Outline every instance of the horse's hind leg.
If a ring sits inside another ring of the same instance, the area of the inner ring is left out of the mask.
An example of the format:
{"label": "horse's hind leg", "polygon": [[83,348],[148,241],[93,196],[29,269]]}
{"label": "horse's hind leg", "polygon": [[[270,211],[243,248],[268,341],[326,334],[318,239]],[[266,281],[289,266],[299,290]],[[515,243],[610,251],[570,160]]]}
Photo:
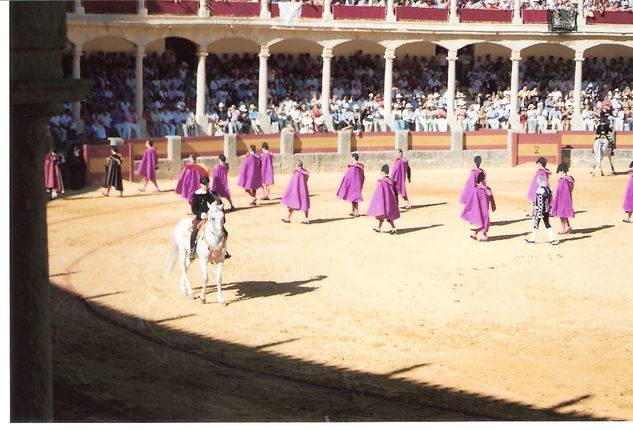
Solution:
{"label": "horse's hind leg", "polygon": [[218,262],[216,266],[216,277],[217,291],[217,295],[218,303],[222,306],[226,306],[226,304],[223,299],[221,291],[222,274],[223,266],[224,262]]}
{"label": "horse's hind leg", "polygon": [[179,256],[180,260],[181,274],[181,278],[180,287],[182,296],[187,296],[192,297],[193,295],[192,287],[187,275],[187,271],[189,266],[188,256],[187,256],[186,252],[182,252]]}

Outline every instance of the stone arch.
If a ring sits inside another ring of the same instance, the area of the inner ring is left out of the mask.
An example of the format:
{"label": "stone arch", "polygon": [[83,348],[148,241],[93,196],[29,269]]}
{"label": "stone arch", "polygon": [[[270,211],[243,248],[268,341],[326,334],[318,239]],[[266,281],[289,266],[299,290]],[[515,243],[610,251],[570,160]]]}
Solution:
{"label": "stone arch", "polygon": [[133,53],[135,48],[135,43],[123,37],[105,35],[103,36],[99,36],[84,42],[82,46],[83,51],[88,55],[92,53],[96,53],[100,51],[107,52],[120,52]]}
{"label": "stone arch", "polygon": [[207,45],[206,46],[207,52],[214,53],[217,55],[224,54],[244,54],[260,53],[260,46],[253,40],[243,37],[224,37],[215,40]]}
{"label": "stone arch", "polygon": [[269,47],[270,54],[294,54],[292,55],[307,53],[314,57],[320,56],[322,54],[323,48],[320,44],[314,41],[305,39],[293,38],[291,39],[286,39],[272,43]]}

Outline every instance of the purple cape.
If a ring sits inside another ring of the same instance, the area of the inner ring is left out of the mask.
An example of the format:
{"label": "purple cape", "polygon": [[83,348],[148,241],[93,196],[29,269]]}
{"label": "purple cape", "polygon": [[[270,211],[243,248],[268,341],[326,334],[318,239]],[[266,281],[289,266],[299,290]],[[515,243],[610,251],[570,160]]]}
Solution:
{"label": "purple cape", "polygon": [[348,169],[343,177],[339,188],[337,192],[337,197],[348,202],[358,202],[363,201],[362,194],[362,189],[364,182],[364,166],[360,163],[348,165]]}
{"label": "purple cape", "polygon": [[574,213],[572,197],[574,182],[573,178],[569,176],[564,176],[559,179],[557,188],[551,204],[550,215],[561,218],[574,218]]}
{"label": "purple cape", "polygon": [[396,160],[392,169],[391,177],[396,183],[396,189],[399,194],[407,200],[406,186],[407,174],[408,161],[402,157],[401,157]]}
{"label": "purple cape", "polygon": [[156,149],[153,147],[148,147],[144,153],[138,169],[137,171],[137,175],[145,178],[153,182],[157,181],[156,180],[156,169],[158,161],[158,155]]}
{"label": "purple cape", "polygon": [[394,220],[400,218],[400,213],[396,196],[393,189],[393,179],[386,177],[379,180],[372,198],[369,205],[366,215],[369,216],[383,217],[389,220]]}
{"label": "purple cape", "polygon": [[[470,174],[467,180],[462,193],[459,200],[459,203],[463,204],[467,203],[471,195],[474,191],[476,187],[476,179],[480,172],[484,171],[477,167],[472,169]],[[484,184],[485,186],[485,179]]]}
{"label": "purple cape", "polygon": [[176,185],[175,192],[190,203],[191,203],[193,193],[200,188],[200,178],[203,176],[208,176],[208,172],[202,167],[194,163],[187,163],[178,180]]}
{"label": "purple cape", "polygon": [[481,184],[477,186],[467,202],[460,216],[464,220],[478,227],[484,227],[489,225],[489,207],[490,197],[492,194],[489,188]]}
{"label": "purple cape", "polygon": [[630,177],[625,194],[625,196],[623,204],[623,208],[625,212],[633,212],[633,172],[630,172]]}
{"label": "purple cape", "polygon": [[44,164],[44,169],[45,189],[53,189],[60,193],[64,190],[61,176],[60,165],[61,163],[59,158],[54,154],[50,154],[45,157]]}
{"label": "purple cape", "polygon": [[261,163],[261,157],[257,154],[248,154],[245,158],[239,170],[238,182],[238,186],[242,187],[247,190],[256,190],[262,186],[262,176],[261,172],[262,168]]}
{"label": "purple cape", "polygon": [[261,158],[261,172],[262,184],[267,185],[274,185],[273,155],[269,152],[266,153],[262,153]]}
{"label": "purple cape", "polygon": [[310,202],[309,193],[307,185],[308,173],[305,169],[297,169],[293,174],[285,190],[281,200],[281,204],[287,206],[289,209],[307,211],[310,207]]}
{"label": "purple cape", "polygon": [[537,180],[540,175],[546,179],[546,186],[550,188],[549,181],[549,176],[551,173],[547,168],[540,167],[535,173],[533,180],[527,194],[527,199],[535,203],[536,199],[536,191],[539,186]]}
{"label": "purple cape", "polygon": [[224,162],[215,166],[213,173],[213,177],[211,183],[211,190],[217,193],[220,197],[224,197],[230,199],[231,197],[228,185],[227,175],[228,169],[227,165]]}

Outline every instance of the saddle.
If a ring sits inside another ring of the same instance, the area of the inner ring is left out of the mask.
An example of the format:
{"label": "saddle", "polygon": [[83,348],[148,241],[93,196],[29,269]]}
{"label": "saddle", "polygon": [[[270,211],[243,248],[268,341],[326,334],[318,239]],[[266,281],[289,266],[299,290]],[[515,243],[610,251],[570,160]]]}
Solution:
{"label": "saddle", "polygon": [[[198,223],[197,228],[198,228],[196,237],[196,241],[198,240],[202,233],[206,224],[207,220],[203,219]],[[189,226],[187,230],[187,234],[185,234],[185,237],[190,237],[191,233],[193,230],[193,226],[195,225],[196,219],[194,218]]]}

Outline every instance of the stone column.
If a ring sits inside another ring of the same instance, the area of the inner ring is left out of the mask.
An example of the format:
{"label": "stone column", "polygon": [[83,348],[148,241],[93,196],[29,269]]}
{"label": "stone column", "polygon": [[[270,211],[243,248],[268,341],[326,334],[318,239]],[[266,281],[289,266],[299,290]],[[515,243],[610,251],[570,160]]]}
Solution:
{"label": "stone column", "polygon": [[395,22],[396,20],[395,14],[394,11],[394,0],[389,0],[387,1],[386,14],[386,21],[389,22]]}
{"label": "stone column", "polygon": [[455,83],[456,67],[456,60],[458,59],[457,52],[454,48],[448,51],[447,60],[448,60],[447,87],[446,95],[447,109],[447,119],[452,129],[455,122],[454,113],[455,95],[456,87]]}
{"label": "stone column", "polygon": [[512,22],[515,26],[516,25],[522,24],[521,7],[521,0],[514,0],[513,3],[513,11]]}
{"label": "stone column", "polygon": [[143,58],[145,57],[144,46],[137,45],[136,50],[135,85],[135,108],[137,116],[137,120],[136,123],[140,130],[142,136],[147,136],[146,123],[143,114],[144,105],[143,107]]}
{"label": "stone column", "polygon": [[586,25],[586,18],[584,14],[584,1],[582,0],[578,0],[577,21],[577,28],[580,29],[585,27]]}
{"label": "stone column", "polygon": [[84,14],[85,12],[85,10],[80,0],[78,0],[74,2],[73,7],[73,12],[77,14]]}
{"label": "stone column", "polygon": [[391,48],[387,48],[384,55],[385,61],[384,93],[384,109],[385,121],[387,121],[387,118],[391,119],[392,105],[392,98],[393,76],[393,61],[395,58],[395,50]]}
{"label": "stone column", "polygon": [[208,120],[206,116],[206,95],[205,91],[206,87],[206,58],[209,53],[199,50],[196,55],[198,56],[197,74],[196,93],[196,109],[195,118],[201,132],[206,133],[208,126]]}
{"label": "stone column", "polygon": [[199,8],[198,17],[204,18],[208,18],[210,15],[209,10],[207,6],[207,0],[199,0]]}
{"label": "stone column", "polygon": [[183,168],[182,161],[182,143],[181,136],[166,136],[167,140],[167,158],[169,162],[169,167],[170,179],[177,179]]}
{"label": "stone column", "polygon": [[267,104],[268,100],[267,96],[268,88],[268,84],[267,77],[268,79],[267,62],[270,55],[268,46],[261,46],[259,56],[259,75],[258,98],[258,109],[261,114],[265,114],[267,110]]}
{"label": "stone column", "polygon": [[332,53],[332,48],[324,47],[322,55],[323,63],[322,76],[321,95],[321,99],[322,111],[325,115],[330,113],[330,107],[329,103],[331,95],[330,96],[331,86],[331,60],[333,56]]}
{"label": "stone column", "polygon": [[146,7],[145,0],[137,0],[137,14],[139,15],[146,16],[148,15],[148,11]]}
{"label": "stone column", "polygon": [[323,7],[323,12],[322,19],[325,21],[329,21],[333,19],[332,9],[331,4],[331,0],[324,0]]}
{"label": "stone column", "polygon": [[229,169],[228,176],[237,176],[239,171],[238,162],[236,143],[236,134],[224,134],[224,153],[227,163],[234,168]]}
{"label": "stone column", "polygon": [[9,237],[10,257],[8,262],[10,277],[9,297],[10,359],[10,423],[53,422],[53,388],[50,297],[54,293],[55,297],[68,295],[50,283],[63,282],[63,277],[49,279],[49,261],[47,231],[47,195],[44,189],[44,158],[53,143],[47,124],[50,117],[59,113],[64,102],[79,100],[89,93],[92,82],[64,79],[62,73],[62,47],[67,43],[65,6],[63,2],[10,2],[7,7],[10,42],[10,88],[7,92],[10,98],[10,147],[8,151],[13,159],[20,162],[9,169],[10,193],[8,212],[11,233]]}
{"label": "stone column", "polygon": [[571,130],[575,131],[583,129],[583,124],[581,110],[582,112],[581,102],[582,80],[582,66],[584,59],[583,52],[576,51],[575,56],[575,69],[574,92],[574,112],[572,116],[571,123]]}
{"label": "stone column", "polygon": [[459,18],[457,12],[457,0],[450,0],[449,22],[451,24],[455,24],[459,23]]}
{"label": "stone column", "polygon": [[518,109],[519,73],[519,69],[521,57],[520,56],[520,51],[513,51],[510,58],[512,62],[511,79],[511,101],[509,123],[510,121],[510,128],[513,130],[520,130],[520,124],[519,120]]}
{"label": "stone column", "polygon": [[260,18],[265,19],[270,19],[271,17],[271,13],[269,9],[269,6],[268,1],[270,0],[260,0],[261,4],[260,11]]}
{"label": "stone column", "polygon": [[[75,45],[73,51],[73,71],[72,75],[73,79],[80,79],[81,70],[80,63],[80,59],[83,54],[82,45]],[[83,133],[83,121],[81,118],[81,105],[80,101],[75,101],[72,105],[72,110],[73,122],[75,123],[77,134]],[[76,2],[77,4],[81,2]]]}

